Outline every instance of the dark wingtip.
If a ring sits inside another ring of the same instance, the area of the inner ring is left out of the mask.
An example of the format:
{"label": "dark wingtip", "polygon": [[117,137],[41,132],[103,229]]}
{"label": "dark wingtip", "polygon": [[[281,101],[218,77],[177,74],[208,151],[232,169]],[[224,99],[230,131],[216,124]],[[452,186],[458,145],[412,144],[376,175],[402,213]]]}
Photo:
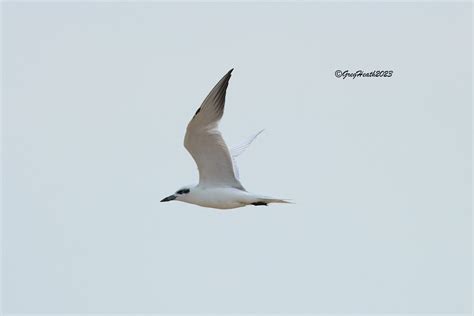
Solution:
{"label": "dark wingtip", "polygon": [[228,74],[231,74],[233,72],[234,68],[231,68],[228,72]]}

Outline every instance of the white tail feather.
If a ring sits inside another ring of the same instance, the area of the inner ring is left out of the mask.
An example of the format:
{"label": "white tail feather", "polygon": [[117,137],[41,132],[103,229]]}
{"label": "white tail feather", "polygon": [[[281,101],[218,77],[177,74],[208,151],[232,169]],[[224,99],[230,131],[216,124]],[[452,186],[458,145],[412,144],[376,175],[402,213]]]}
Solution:
{"label": "white tail feather", "polygon": [[293,202],[291,202],[286,199],[280,199],[265,197],[261,197],[260,199],[259,197],[257,202],[261,202],[269,204],[270,203],[278,203],[293,204]]}

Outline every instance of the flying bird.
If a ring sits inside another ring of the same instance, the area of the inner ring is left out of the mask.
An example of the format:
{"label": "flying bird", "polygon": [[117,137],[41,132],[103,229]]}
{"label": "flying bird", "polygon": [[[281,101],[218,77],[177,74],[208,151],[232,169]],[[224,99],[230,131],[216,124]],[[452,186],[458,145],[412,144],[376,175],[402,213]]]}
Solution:
{"label": "flying bird", "polygon": [[240,182],[235,158],[244,152],[245,150],[263,130],[254,135],[238,146],[229,149],[226,144],[218,128],[218,124],[223,115],[227,88],[233,69],[231,69],[214,87],[197,110],[188,125],[184,141],[184,145],[195,161],[199,171],[199,183],[195,185],[182,187],[173,194],[161,200],[160,202],[179,201],[206,207],[220,209],[232,209],[249,205],[258,206],[267,205],[271,203],[290,203],[286,200],[264,196],[247,192]]}

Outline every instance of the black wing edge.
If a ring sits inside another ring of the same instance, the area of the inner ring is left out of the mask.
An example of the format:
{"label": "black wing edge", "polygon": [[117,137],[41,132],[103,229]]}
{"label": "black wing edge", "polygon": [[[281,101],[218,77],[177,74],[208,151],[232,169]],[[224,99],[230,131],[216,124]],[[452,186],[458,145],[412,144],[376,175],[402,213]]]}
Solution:
{"label": "black wing edge", "polygon": [[201,105],[197,110],[194,115],[195,116],[200,112],[202,107],[209,101],[216,105],[215,111],[221,116],[223,113],[225,102],[226,92],[230,78],[234,68],[232,68],[226,73],[214,87],[210,92]]}

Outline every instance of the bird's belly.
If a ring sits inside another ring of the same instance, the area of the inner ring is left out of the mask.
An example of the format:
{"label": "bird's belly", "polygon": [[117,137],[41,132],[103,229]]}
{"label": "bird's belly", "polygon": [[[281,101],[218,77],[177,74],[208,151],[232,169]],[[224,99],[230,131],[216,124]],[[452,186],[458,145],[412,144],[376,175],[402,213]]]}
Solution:
{"label": "bird's belly", "polygon": [[245,206],[246,205],[242,203],[237,201],[226,201],[212,200],[210,201],[200,201],[196,203],[198,205],[204,207],[220,209],[230,209],[237,208]]}
{"label": "bird's belly", "polygon": [[242,207],[248,204],[242,192],[234,189],[218,190],[220,189],[214,189],[212,190],[205,190],[202,195],[198,196],[194,202],[196,204],[200,206],[219,209],[230,209]]}

